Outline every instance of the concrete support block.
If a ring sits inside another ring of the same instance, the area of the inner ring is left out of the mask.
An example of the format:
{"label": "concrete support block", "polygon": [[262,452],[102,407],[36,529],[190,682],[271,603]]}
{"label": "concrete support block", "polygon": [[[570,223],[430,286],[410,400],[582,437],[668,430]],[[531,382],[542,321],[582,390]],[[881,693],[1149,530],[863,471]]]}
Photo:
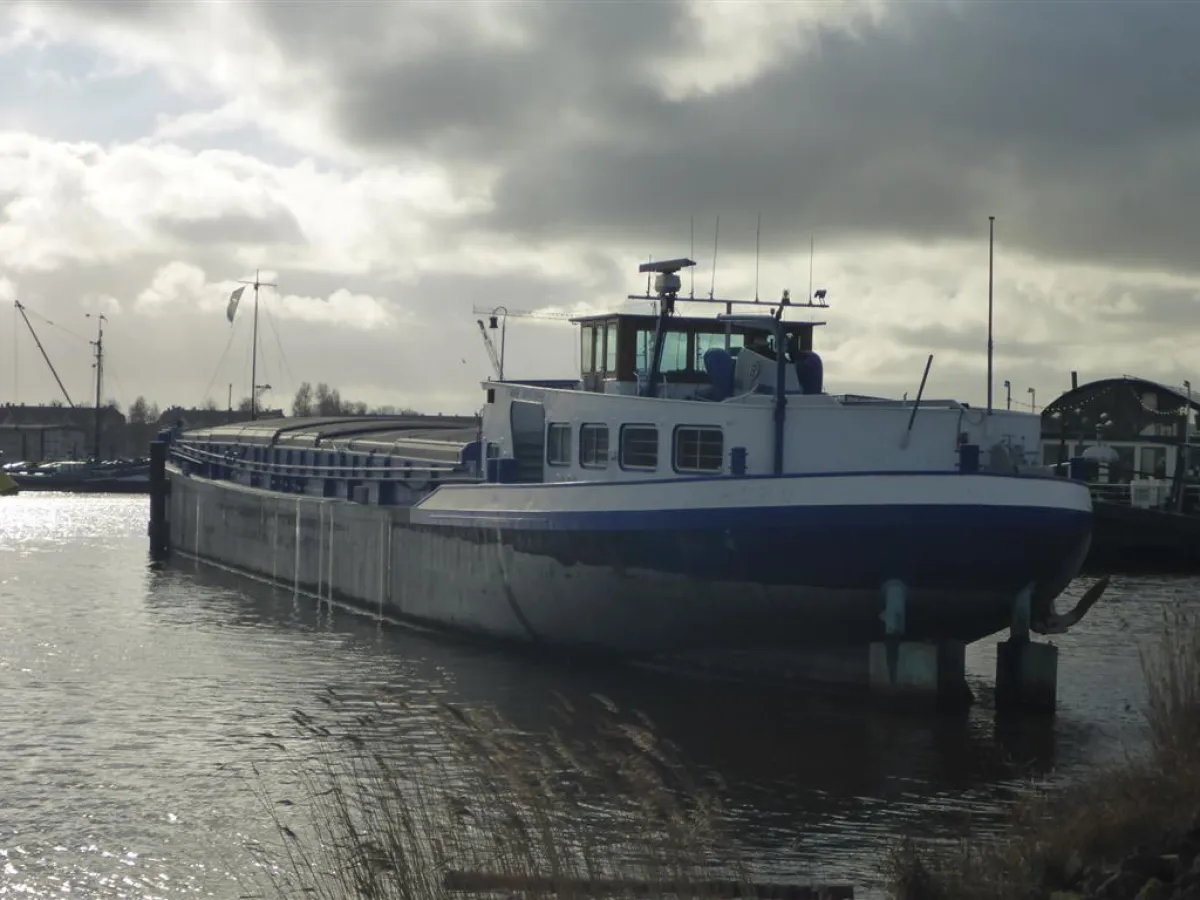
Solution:
{"label": "concrete support block", "polygon": [[965,644],[957,641],[921,642],[890,640],[872,643],[869,652],[869,681],[872,694],[880,698],[934,708],[963,708],[971,704],[973,697],[965,679]]}
{"label": "concrete support block", "polygon": [[997,648],[995,691],[997,708],[1022,709],[1050,712],[1056,709],[1057,687],[1058,647],[1022,639],[1010,639],[1000,643]]}

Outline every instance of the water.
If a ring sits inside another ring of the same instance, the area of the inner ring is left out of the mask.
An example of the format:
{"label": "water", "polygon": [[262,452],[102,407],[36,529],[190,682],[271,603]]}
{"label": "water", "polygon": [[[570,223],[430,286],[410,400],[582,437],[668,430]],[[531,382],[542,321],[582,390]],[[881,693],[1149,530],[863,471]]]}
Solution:
{"label": "water", "polygon": [[[409,698],[491,705],[526,728],[543,725],[555,690],[580,704],[594,691],[646,712],[694,765],[719,772],[727,784],[727,813],[744,850],[764,876],[794,880],[805,875],[865,886],[875,881],[879,856],[902,826],[938,835],[991,824],[1030,774],[1070,778],[1143,745],[1138,644],[1156,637],[1162,606],[1195,591],[1196,583],[1179,579],[1116,579],[1105,599],[1075,631],[1061,638],[1060,713],[1055,717],[1000,720],[984,703],[962,718],[898,716],[755,688],[679,681],[647,673],[565,668],[406,631],[217,571],[181,563],[155,570],[146,561],[146,498],[26,494],[0,503],[0,896],[121,898],[236,897],[254,871],[246,843],[273,834],[265,807],[238,775],[251,759],[272,764],[261,734],[284,730],[292,708],[313,709],[316,695],[328,687],[359,697],[380,685]],[[992,681],[994,644],[970,650],[970,677],[985,685]]]}

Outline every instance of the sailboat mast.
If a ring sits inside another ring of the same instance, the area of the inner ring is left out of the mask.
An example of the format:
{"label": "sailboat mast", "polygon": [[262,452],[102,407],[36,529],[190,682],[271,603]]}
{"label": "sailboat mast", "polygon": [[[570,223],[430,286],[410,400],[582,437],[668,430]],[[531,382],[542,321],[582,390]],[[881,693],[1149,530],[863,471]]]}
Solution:
{"label": "sailboat mast", "polygon": [[100,313],[97,317],[98,331],[97,340],[92,343],[95,347],[96,387],[95,393],[93,459],[98,463],[101,458],[102,391],[103,375],[103,325],[107,318]]}
{"label": "sailboat mast", "polygon": [[[25,307],[19,300],[15,300],[13,304],[28,328],[38,349],[50,370],[65,398],[69,407],[74,408],[74,404],[62,381],[41,342],[26,313]],[[14,351],[14,395],[17,381],[17,373],[15,368],[16,356]],[[14,329],[14,345],[15,345],[16,333]]]}

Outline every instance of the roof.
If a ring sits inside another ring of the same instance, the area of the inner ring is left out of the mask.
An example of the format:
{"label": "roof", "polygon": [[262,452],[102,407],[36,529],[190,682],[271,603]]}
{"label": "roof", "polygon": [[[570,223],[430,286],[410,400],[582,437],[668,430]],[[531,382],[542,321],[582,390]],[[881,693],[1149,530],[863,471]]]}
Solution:
{"label": "roof", "polygon": [[[0,407],[0,424],[9,425],[46,425],[57,426],[94,427],[96,420],[96,411],[94,407],[84,406],[70,407],[66,406],[6,404]],[[125,423],[127,418],[118,410],[108,406],[101,406],[100,419],[106,427]]]}
{"label": "roof", "polygon": [[[675,314],[668,319],[668,330],[683,330],[689,328],[716,333],[724,333],[728,323],[721,318],[713,316],[684,316]],[[574,324],[598,324],[618,320],[639,323],[651,328],[655,327],[658,319],[657,315],[644,313],[610,312],[576,317],[569,320]],[[749,330],[759,330],[762,326],[753,322],[757,319],[766,319],[776,304],[762,303],[763,309],[769,311],[757,316],[750,314],[737,314],[729,325],[730,329],[737,334]],[[821,325],[826,323],[806,320],[785,319],[783,323],[785,330]],[[677,302],[687,302],[683,297]],[[737,319],[745,320],[740,323]]]}
{"label": "roof", "polygon": [[1042,415],[1074,409],[1082,401],[1103,391],[1117,387],[1128,387],[1138,392],[1153,391],[1173,399],[1177,406],[1190,405],[1193,410],[1200,410],[1200,389],[1190,390],[1185,386],[1174,386],[1135,376],[1123,375],[1122,376],[1096,380],[1079,386],[1062,394],[1044,408]]}

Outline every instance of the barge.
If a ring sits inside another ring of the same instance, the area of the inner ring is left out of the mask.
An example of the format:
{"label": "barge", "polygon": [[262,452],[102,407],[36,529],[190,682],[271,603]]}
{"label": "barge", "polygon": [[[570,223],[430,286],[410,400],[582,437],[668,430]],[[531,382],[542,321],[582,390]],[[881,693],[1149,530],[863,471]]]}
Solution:
{"label": "barge", "polygon": [[[923,397],[929,362],[913,401],[828,393],[813,337],[822,321],[790,318],[796,310],[827,309],[824,290],[803,302],[713,301],[678,297],[683,259],[642,265],[656,280],[656,291],[629,297],[656,305],[653,314],[620,312],[576,318],[583,368],[577,383],[488,380],[479,417],[359,417],[263,420],[163,436],[152,456],[152,544],[406,622],[573,655],[597,655],[650,665],[756,671],[943,702],[969,702],[963,671],[965,645],[1009,629],[996,690],[1018,703],[1053,706],[1054,648],[1028,636],[1064,630],[1098,595],[1063,617],[1053,602],[1078,573],[1091,541],[1092,507],[1087,486],[1039,468],[1040,416]],[[720,303],[725,314],[681,316],[678,304]],[[731,312],[738,303],[758,306],[751,314]]]}

